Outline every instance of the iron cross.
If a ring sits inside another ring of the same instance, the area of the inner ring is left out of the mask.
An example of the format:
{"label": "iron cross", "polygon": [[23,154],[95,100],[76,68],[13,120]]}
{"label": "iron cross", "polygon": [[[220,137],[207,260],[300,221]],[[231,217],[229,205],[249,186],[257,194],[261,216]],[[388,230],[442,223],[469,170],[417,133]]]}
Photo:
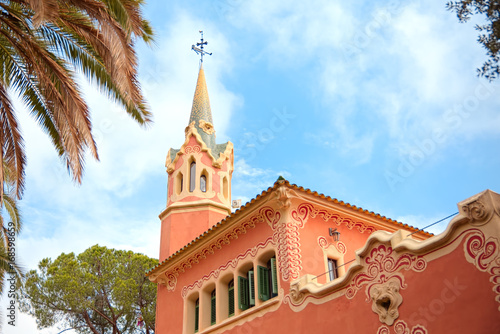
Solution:
{"label": "iron cross", "polygon": [[210,55],[212,55],[213,54],[205,51],[204,50],[204,45],[207,45],[207,41],[204,41],[203,36],[203,31],[199,31],[201,35],[201,42],[196,43],[196,47],[195,45],[192,45],[192,50],[193,50],[198,54],[199,54],[201,58],[201,62],[203,62],[203,57],[205,54]]}

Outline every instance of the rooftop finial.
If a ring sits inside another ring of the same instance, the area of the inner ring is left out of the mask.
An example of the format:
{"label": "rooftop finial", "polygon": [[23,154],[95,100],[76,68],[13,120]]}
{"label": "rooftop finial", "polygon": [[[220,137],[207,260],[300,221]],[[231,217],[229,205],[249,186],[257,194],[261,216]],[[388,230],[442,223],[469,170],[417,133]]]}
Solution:
{"label": "rooftop finial", "polygon": [[210,55],[212,55],[213,54],[205,51],[204,50],[204,45],[207,45],[207,41],[204,41],[203,36],[203,31],[200,30],[201,38],[201,42],[196,43],[196,47],[195,45],[192,45],[192,50],[193,50],[198,54],[200,55],[201,59],[201,64],[203,61],[203,57],[205,54]]}

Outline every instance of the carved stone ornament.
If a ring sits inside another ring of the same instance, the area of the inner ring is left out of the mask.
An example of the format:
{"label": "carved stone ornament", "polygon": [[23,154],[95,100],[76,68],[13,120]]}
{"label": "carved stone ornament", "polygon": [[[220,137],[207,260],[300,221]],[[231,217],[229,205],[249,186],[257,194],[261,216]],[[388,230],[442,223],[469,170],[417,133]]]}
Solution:
{"label": "carved stone ornament", "polygon": [[291,204],[290,196],[291,194],[291,190],[283,186],[277,189],[276,193],[276,197],[279,203],[280,210],[281,209],[288,208]]}
{"label": "carved stone ornament", "polygon": [[387,325],[391,326],[399,316],[399,312],[398,309],[401,304],[403,299],[399,292],[400,288],[400,282],[396,279],[391,279],[384,283],[372,286],[370,290],[370,295],[372,302],[372,310],[379,315],[379,320]]}
{"label": "carved stone ornament", "polygon": [[472,220],[471,224],[478,226],[482,225],[488,222],[491,218],[491,214],[488,213],[485,208],[484,204],[479,201],[476,201],[462,207],[463,211],[467,214],[468,218]]}
{"label": "carved stone ornament", "polygon": [[297,284],[292,284],[290,287],[290,296],[293,302],[297,304],[301,302],[304,299],[305,295],[303,292],[300,292],[299,285],[299,283],[295,283]]}
{"label": "carved stone ornament", "polygon": [[199,125],[200,129],[201,129],[206,133],[210,135],[214,133],[215,131],[214,126],[209,122],[203,121],[205,120],[200,119],[199,121]]}
{"label": "carved stone ornament", "polygon": [[466,216],[470,220],[470,224],[474,226],[481,226],[489,222],[496,216],[496,217],[500,216],[500,196],[497,194],[489,190],[483,192],[463,201],[458,203],[459,209],[461,214]]}

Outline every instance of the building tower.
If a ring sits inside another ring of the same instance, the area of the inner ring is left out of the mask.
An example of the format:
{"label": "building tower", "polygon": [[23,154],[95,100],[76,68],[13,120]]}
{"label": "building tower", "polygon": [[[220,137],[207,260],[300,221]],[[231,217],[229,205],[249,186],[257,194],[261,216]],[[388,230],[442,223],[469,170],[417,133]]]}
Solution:
{"label": "building tower", "polygon": [[217,144],[203,67],[203,63],[201,62],[188,126],[185,130],[185,141],[180,149],[170,149],[167,155],[166,164],[168,180],[167,207],[159,216],[161,220],[160,263],[231,213],[231,180],[233,169],[233,144],[229,142],[222,144]]}

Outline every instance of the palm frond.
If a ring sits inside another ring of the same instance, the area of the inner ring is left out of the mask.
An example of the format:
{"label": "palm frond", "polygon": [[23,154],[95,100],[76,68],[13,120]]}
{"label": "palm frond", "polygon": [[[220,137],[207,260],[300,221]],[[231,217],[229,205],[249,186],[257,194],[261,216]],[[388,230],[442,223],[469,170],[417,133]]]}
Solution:
{"label": "palm frond", "polygon": [[0,166],[0,199],[4,198],[4,181],[7,179],[5,173],[6,168],[15,173],[9,175],[10,182],[15,184],[15,192],[19,197],[24,188],[24,171],[26,160],[24,149],[23,141],[13,107],[12,106],[8,95],[3,85],[0,85],[0,153],[3,158],[3,162]]}
{"label": "palm frond", "polygon": [[25,150],[18,123],[7,92],[12,90],[20,96],[38,123],[49,136],[56,150],[76,182],[81,182],[84,166],[84,157],[87,150],[98,160],[97,148],[93,137],[89,109],[74,78],[75,70],[80,71],[104,93],[120,105],[138,124],[145,125],[151,123],[151,113],[143,96],[137,78],[137,56],[134,49],[134,39],[141,38],[147,42],[152,42],[152,29],[142,16],[140,8],[143,0],[0,0],[0,150],[4,163],[0,168],[0,201],[1,205],[8,172],[14,181],[16,198],[21,198],[24,186]]}
{"label": "palm frond", "polygon": [[32,8],[35,13],[33,17],[33,23],[36,27],[40,26],[43,22],[50,21],[56,18],[58,11],[59,7],[58,0],[26,0],[27,4]]}

